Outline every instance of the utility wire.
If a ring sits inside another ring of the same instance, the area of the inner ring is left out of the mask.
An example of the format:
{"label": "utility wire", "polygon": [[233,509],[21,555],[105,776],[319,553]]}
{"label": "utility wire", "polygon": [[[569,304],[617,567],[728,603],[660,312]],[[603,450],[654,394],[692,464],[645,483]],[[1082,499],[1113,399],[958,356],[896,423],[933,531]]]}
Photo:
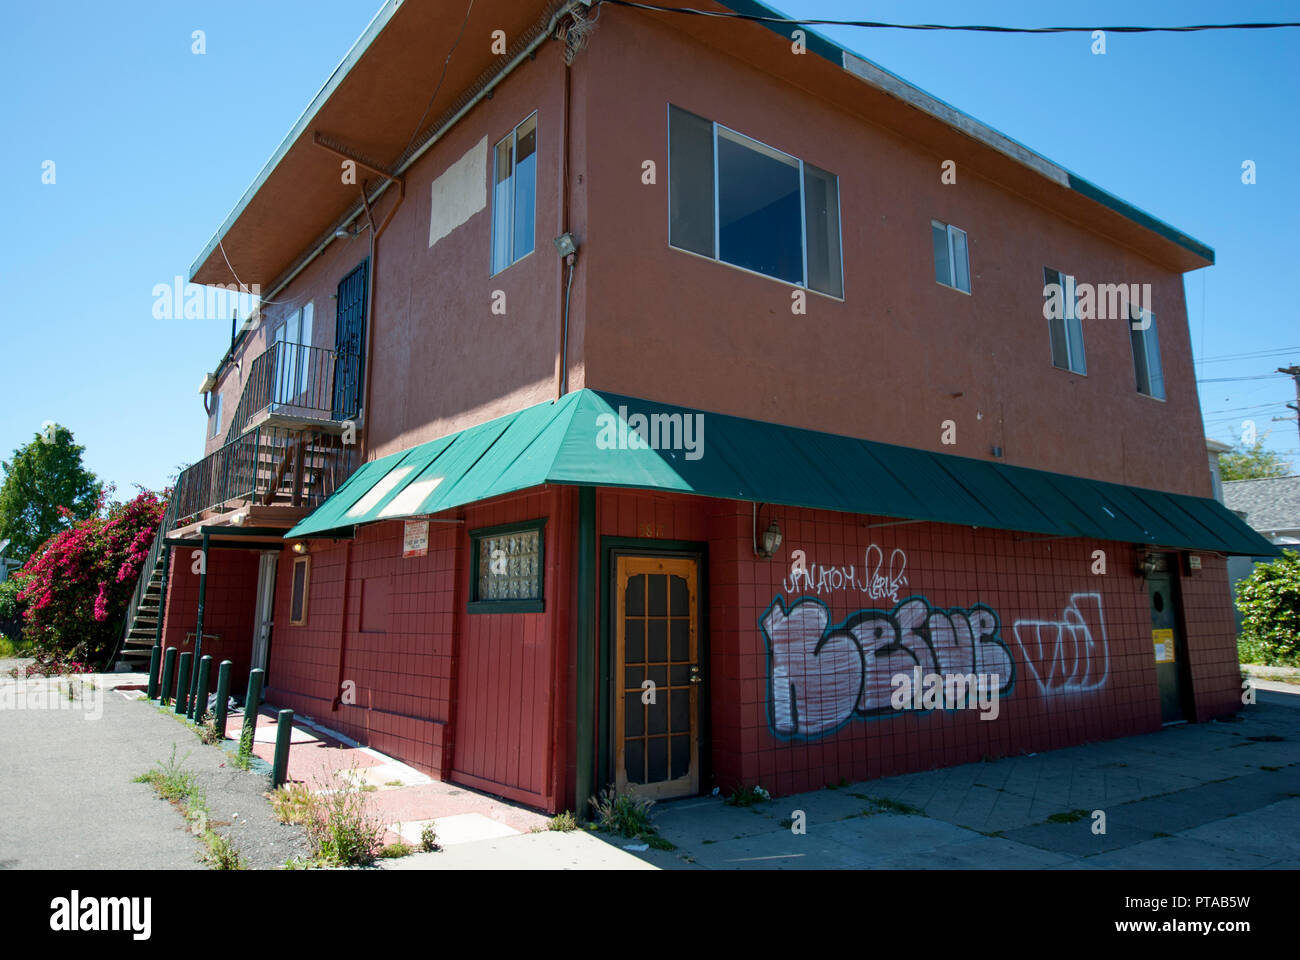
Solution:
{"label": "utility wire", "polygon": [[987,32],[1017,34],[1090,33],[1096,30],[1118,33],[1189,32],[1223,30],[1250,30],[1300,27],[1300,22],[1277,22],[1210,24],[1175,26],[1078,26],[1028,28],[984,25],[903,24],[882,22],[809,18],[803,19],[677,7],[669,7],[629,0],[600,0],[613,5],[649,11],[794,26],[842,26],[881,29]]}

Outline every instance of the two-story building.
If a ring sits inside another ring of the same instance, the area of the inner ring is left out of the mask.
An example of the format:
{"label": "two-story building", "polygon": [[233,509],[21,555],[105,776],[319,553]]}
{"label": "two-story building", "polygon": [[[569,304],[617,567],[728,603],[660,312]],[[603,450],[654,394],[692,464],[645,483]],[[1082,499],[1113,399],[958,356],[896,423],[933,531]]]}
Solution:
{"label": "two-story building", "polygon": [[[1181,276],[1213,263],[1213,250],[862,58],[795,24],[694,16],[571,0],[442,4],[389,0],[193,264],[193,282],[258,284],[262,305],[203,387],[209,425],[205,460],[184,471],[128,643],[193,649],[266,670],[266,698],[440,777],[548,810],[575,809],[606,783],[658,798],[757,784],[777,793],[1131,734],[1235,712],[1242,700],[1224,558],[1271,548],[1211,497]],[[691,6],[778,17],[751,0]]]}

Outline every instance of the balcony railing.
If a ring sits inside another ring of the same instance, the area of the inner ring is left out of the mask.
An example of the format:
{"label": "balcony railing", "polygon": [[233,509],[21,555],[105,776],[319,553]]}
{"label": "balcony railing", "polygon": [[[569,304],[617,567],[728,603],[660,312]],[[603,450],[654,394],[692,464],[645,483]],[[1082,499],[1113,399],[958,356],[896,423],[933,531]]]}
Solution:
{"label": "balcony railing", "polygon": [[313,507],[329,497],[356,468],[356,446],[337,434],[264,425],[239,436],[181,473],[176,488],[177,518],[189,518],[211,508],[240,505],[284,505]]}
{"label": "balcony railing", "polygon": [[232,419],[227,438],[232,441],[252,427],[273,419],[284,421],[338,421],[354,416],[359,405],[356,386],[358,381],[359,357],[319,347],[276,341],[263,353],[254,359],[238,406]]}

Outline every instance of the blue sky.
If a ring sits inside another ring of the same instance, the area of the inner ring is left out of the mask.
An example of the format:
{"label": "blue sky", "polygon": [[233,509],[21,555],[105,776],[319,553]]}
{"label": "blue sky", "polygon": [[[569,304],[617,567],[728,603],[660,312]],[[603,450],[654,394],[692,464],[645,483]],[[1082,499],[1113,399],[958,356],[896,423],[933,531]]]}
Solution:
{"label": "blue sky", "polygon": [[[229,344],[229,322],[153,319],[153,287],[182,275],[378,8],[379,0],[144,2],[27,3],[11,11],[0,40],[5,126],[0,162],[13,215],[0,241],[0,284],[6,295],[0,330],[0,454],[6,457],[50,419],[69,427],[86,449],[88,467],[129,494],[134,483],[160,488],[179,464],[199,459],[205,420],[197,385]],[[1296,422],[1272,422],[1295,397],[1290,379],[1265,374],[1300,359],[1300,324],[1287,285],[1297,277],[1300,141],[1294,118],[1300,83],[1300,30],[1107,37],[1107,54],[1094,56],[1087,35],[1026,36],[820,28],[826,35],[1216,249],[1219,263],[1185,278],[1198,379],[1260,377],[1199,385],[1209,435],[1236,440],[1243,419],[1253,418],[1270,446],[1299,464]],[[782,9],[794,15],[891,21],[1028,25],[1168,24],[1300,18],[1300,2],[995,2],[991,0],[783,0]],[[1256,162],[1257,184],[1241,184],[1241,163]],[[206,54],[191,53],[193,30],[205,31]],[[55,161],[55,184],[41,183],[46,160]]]}

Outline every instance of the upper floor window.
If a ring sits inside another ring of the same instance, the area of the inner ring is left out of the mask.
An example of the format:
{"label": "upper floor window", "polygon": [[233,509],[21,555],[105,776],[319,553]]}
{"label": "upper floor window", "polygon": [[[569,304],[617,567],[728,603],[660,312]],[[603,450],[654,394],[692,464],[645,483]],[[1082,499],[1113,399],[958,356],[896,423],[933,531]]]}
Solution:
{"label": "upper floor window", "polygon": [[937,282],[969,294],[971,290],[966,232],[957,227],[932,220],[932,237],[935,259],[935,272]]}
{"label": "upper floor window", "polygon": [[1132,307],[1135,317],[1129,323],[1138,392],[1158,399],[1166,399],[1155,314],[1150,311]]}
{"label": "upper floor window", "polygon": [[215,438],[220,434],[221,426],[222,396],[220,392],[214,390],[213,395],[213,405],[210,413],[209,434],[209,438]]}
{"label": "upper floor window", "polygon": [[537,117],[536,112],[515,128],[510,135],[498,142],[494,149],[493,198],[492,274],[499,272],[533,251],[535,228]]}
{"label": "upper floor window", "polygon": [[1044,267],[1044,316],[1048,319],[1052,361],[1054,366],[1081,374],[1086,374],[1086,364],[1081,324],[1079,316],[1075,278],[1050,268]]}
{"label": "upper floor window", "polygon": [[842,298],[843,288],[838,177],[797,158],[716,123],[669,105],[669,242],[673,246],[787,282]]}

